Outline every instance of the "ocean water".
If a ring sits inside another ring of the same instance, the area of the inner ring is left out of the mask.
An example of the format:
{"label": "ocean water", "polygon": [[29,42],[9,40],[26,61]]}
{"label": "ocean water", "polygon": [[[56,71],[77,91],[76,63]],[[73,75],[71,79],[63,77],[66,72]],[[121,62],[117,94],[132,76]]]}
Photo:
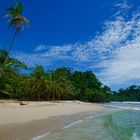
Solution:
{"label": "ocean water", "polygon": [[47,134],[41,137],[38,137],[38,140],[140,140],[140,103],[136,102],[130,103],[132,102],[125,102],[121,103],[115,102],[111,102],[113,103],[105,104],[105,106],[108,106],[120,108],[120,110],[110,111],[108,111],[96,116],[97,117],[91,116],[90,117],[83,119],[85,120],[80,120],[66,126],[61,130],[51,134]]}

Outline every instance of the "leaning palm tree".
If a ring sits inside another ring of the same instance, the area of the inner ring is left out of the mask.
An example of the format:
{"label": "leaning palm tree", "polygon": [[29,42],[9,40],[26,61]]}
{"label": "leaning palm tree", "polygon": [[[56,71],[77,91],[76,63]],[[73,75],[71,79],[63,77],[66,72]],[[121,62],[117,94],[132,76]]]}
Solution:
{"label": "leaning palm tree", "polygon": [[28,27],[29,25],[29,21],[26,17],[22,15],[23,11],[23,4],[19,2],[15,2],[15,7],[9,7],[7,10],[8,12],[4,17],[8,19],[7,21],[8,25],[9,28],[13,28],[14,30],[14,34],[8,50],[7,52],[7,56],[5,58],[4,63],[1,69],[0,70],[0,78],[2,77],[3,69],[4,71],[5,64],[8,58],[8,56],[10,52],[11,51],[14,44],[14,42],[16,38],[17,33],[24,29],[24,27],[25,23]]}

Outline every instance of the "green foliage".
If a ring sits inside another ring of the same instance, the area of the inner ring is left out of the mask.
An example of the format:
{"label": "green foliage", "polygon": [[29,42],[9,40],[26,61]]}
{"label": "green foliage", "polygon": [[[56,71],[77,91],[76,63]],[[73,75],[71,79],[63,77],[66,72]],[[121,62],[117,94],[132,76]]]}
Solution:
{"label": "green foliage", "polygon": [[[108,101],[108,98],[110,89],[102,84],[91,71],[84,72],[76,71],[66,68],[59,68],[55,70],[51,71],[45,71],[43,67],[39,65],[32,69],[32,72],[28,74],[24,74],[19,71],[22,69],[27,69],[27,66],[23,63],[16,59],[8,57],[7,63],[5,65],[4,74],[0,81],[0,97],[3,98],[12,98],[22,100],[45,100],[49,101],[60,100],[76,100],[95,102],[101,102]],[[0,65],[3,65],[5,55],[7,55],[6,51],[2,50],[0,50]]]}
{"label": "green foliage", "polygon": [[133,85],[125,89],[119,89],[119,91],[117,92],[113,92],[113,94],[110,94],[110,99],[114,101],[140,101],[140,86]]}
{"label": "green foliage", "polygon": [[29,25],[29,21],[26,17],[22,15],[23,13],[23,4],[19,2],[15,2],[15,7],[10,7],[7,9],[8,13],[3,17],[8,18],[7,22],[10,29],[12,27],[14,30],[19,31],[24,28],[24,24],[28,25],[27,26]]}
{"label": "green foliage", "polygon": [[[4,17],[7,18],[7,22],[9,27],[14,29],[14,34],[12,40],[8,49],[6,53],[2,53],[3,55],[4,56],[0,55],[4,58],[1,59],[0,70],[0,80],[2,76],[2,75],[7,63],[10,64],[11,64],[11,63],[16,65],[16,67],[17,69],[20,65],[21,67],[21,63],[17,60],[13,59],[10,60],[9,58],[10,63],[8,62],[6,61],[8,61],[8,57],[11,51],[15,41],[17,33],[21,31],[22,28],[23,30],[25,24],[26,25],[28,26],[29,24],[29,20],[24,16],[23,15],[23,7],[22,3],[18,2],[15,1],[15,7],[9,7],[7,10],[7,15],[6,13]],[[25,65],[22,65],[22,67],[25,67]]]}
{"label": "green foliage", "polygon": [[15,87],[17,86],[20,75],[20,73],[19,75],[20,69],[27,68],[27,66],[23,63],[16,59],[12,58],[9,58],[8,56],[7,62],[5,64],[4,63],[4,59],[7,54],[7,52],[3,50],[0,49],[0,66],[2,66],[4,64],[5,65],[5,68],[3,72],[3,76],[4,77],[0,78],[0,95],[1,99],[3,97],[12,97],[14,93],[15,93],[17,88]]}

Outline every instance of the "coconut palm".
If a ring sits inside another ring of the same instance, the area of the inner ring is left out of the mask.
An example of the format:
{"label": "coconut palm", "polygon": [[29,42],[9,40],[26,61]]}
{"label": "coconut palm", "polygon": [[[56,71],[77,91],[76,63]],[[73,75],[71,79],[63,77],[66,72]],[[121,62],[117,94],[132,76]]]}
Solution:
{"label": "coconut palm", "polygon": [[[26,65],[18,60],[10,57],[9,56],[5,64],[5,73],[1,79],[0,80],[0,96],[1,98],[3,94],[5,96],[9,96],[13,94],[14,90],[16,90],[17,87],[16,87],[18,83],[19,75],[19,70],[22,69],[26,68]],[[1,50],[0,48],[0,66],[2,66],[4,62],[6,55],[7,57],[7,52],[5,50]]]}
{"label": "coconut palm", "polygon": [[14,30],[14,34],[8,50],[7,52],[7,56],[5,58],[4,63],[0,71],[0,78],[1,78],[5,64],[8,58],[8,56],[10,52],[11,51],[14,44],[14,42],[16,38],[17,33],[24,29],[24,27],[25,23],[28,27],[29,25],[29,21],[26,17],[22,15],[23,11],[23,7],[22,3],[18,2],[15,2],[15,7],[9,7],[7,10],[8,12],[4,17],[8,19],[7,21],[8,25],[9,28],[13,28]]}
{"label": "coconut palm", "polygon": [[40,100],[41,97],[45,97],[45,99],[47,95],[46,91],[47,93],[47,82],[46,77],[47,79],[45,71],[42,66],[38,65],[34,68],[32,75],[31,73],[31,81],[30,79],[31,87],[31,93],[34,99],[35,98],[37,97],[37,100]]}
{"label": "coconut palm", "polygon": [[50,99],[54,101],[56,100],[54,99],[60,99],[60,96],[63,95],[63,89],[61,85],[61,81],[60,83],[59,79],[57,79],[57,78],[54,71],[51,73],[50,73],[47,79],[47,93],[49,101]]}

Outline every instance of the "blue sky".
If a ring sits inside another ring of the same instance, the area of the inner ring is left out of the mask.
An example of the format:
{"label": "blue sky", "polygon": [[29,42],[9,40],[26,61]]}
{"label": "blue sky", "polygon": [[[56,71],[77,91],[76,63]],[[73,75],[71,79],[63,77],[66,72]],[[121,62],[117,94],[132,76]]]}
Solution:
{"label": "blue sky", "polygon": [[[83,71],[92,70],[103,83],[115,89],[128,86],[132,84],[139,84],[140,82],[140,34],[140,6],[140,0],[21,0],[24,5],[24,14],[30,19],[30,29],[26,29],[20,33],[17,37],[11,56],[17,58],[26,63],[30,66],[34,66],[35,64],[39,64],[43,65],[45,69],[51,69],[61,67],[68,67]],[[12,30],[8,29],[4,19],[0,19],[0,48],[7,48],[11,39],[13,32]],[[0,15],[3,15],[6,11],[7,6],[12,5],[14,1],[10,0],[0,0],[1,4]]]}

